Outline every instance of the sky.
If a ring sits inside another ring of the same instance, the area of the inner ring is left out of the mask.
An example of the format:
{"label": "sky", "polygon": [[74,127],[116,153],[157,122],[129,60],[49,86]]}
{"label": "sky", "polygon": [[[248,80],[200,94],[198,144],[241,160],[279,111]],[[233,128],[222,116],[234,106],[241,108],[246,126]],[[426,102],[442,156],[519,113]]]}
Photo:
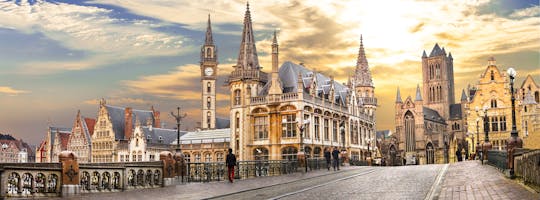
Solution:
{"label": "sky", "polygon": [[[188,116],[182,124],[182,129],[194,129],[200,117],[200,86],[199,55],[204,36],[208,14],[211,16],[214,39],[218,49],[219,63],[217,97],[218,116],[228,117],[229,91],[224,82],[237,59],[246,1],[220,0],[183,1],[179,0],[59,0],[53,1],[31,0],[0,1],[0,133],[9,134],[35,145],[44,139],[48,126],[72,127],[78,109],[85,117],[97,117],[99,99],[105,98],[108,104],[139,109],[149,109],[152,105],[161,112],[161,118],[170,129],[175,125],[168,113],[180,106]],[[501,71],[513,66],[518,71],[517,84],[529,74],[540,84],[540,7],[537,0],[467,0],[445,1],[403,0],[397,1],[342,0],[251,0],[250,7],[259,59],[264,71],[271,70],[271,42],[273,30],[277,30],[280,47],[280,62],[302,63],[309,68],[335,77],[336,81],[345,82],[354,69],[361,34],[372,74],[379,105],[377,112],[377,130],[394,129],[396,88],[400,87],[402,97],[413,96],[417,84],[421,84],[421,56],[424,49],[428,54],[436,43],[452,54],[454,61],[456,100],[460,98],[461,90],[469,84],[475,85],[479,76],[487,66],[487,60],[493,55]]]}

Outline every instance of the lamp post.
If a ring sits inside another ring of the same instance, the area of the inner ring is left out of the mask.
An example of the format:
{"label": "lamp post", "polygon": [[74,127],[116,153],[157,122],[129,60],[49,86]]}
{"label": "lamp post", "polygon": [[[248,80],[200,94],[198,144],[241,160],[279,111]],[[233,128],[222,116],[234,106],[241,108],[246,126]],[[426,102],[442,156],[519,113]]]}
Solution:
{"label": "lamp post", "polygon": [[510,177],[514,179],[514,160],[513,155],[516,148],[522,148],[523,143],[522,139],[518,137],[518,132],[516,128],[516,122],[515,105],[514,82],[515,77],[517,73],[516,72],[513,68],[509,68],[507,71],[508,74],[510,79],[511,98],[512,112],[512,128],[511,135],[509,139],[507,139],[507,158],[508,168],[510,168]]}
{"label": "lamp post", "polygon": [[298,158],[300,162],[302,156],[303,158],[303,159],[305,167],[305,172],[309,171],[308,170],[307,161],[307,156],[305,152],[305,149],[303,141],[303,135],[305,128],[306,125],[309,125],[310,121],[309,119],[304,119],[298,126],[298,127],[300,131],[300,150],[298,153]]}
{"label": "lamp post", "polygon": [[181,120],[187,116],[187,114],[185,113],[182,115],[180,115],[180,107],[177,107],[177,113],[175,116],[174,112],[172,112],[170,113],[173,118],[175,118],[175,119],[177,123],[177,141],[176,152],[180,152],[180,132]]}
{"label": "lamp post", "polygon": [[477,134],[476,141],[476,147],[475,151],[477,155],[478,158],[480,158],[479,155],[479,147],[480,149],[479,142],[479,124],[480,118],[477,118],[476,121],[476,136]]}
{"label": "lamp post", "polygon": [[482,163],[483,165],[483,160],[487,160],[487,151],[491,149],[492,147],[492,145],[489,140],[489,133],[488,135],[489,129],[489,120],[487,115],[488,107],[486,106],[483,107],[484,117],[483,116],[484,129],[485,135],[484,142],[482,145],[483,155],[481,159],[482,159]]}

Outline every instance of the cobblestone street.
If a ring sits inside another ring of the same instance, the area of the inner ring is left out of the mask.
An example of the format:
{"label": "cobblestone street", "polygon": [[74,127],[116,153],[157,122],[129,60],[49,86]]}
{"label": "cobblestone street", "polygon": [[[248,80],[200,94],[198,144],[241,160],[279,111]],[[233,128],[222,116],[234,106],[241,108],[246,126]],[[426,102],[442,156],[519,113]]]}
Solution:
{"label": "cobblestone street", "polygon": [[113,193],[85,194],[71,199],[207,199],[344,199],[540,199],[540,195],[511,180],[505,178],[501,173],[491,166],[483,165],[476,161],[468,161],[447,165],[429,165],[394,167],[346,167],[339,171],[328,171],[324,170],[273,177],[263,177],[236,181],[232,184],[227,182],[197,183],[183,184],[161,188]]}

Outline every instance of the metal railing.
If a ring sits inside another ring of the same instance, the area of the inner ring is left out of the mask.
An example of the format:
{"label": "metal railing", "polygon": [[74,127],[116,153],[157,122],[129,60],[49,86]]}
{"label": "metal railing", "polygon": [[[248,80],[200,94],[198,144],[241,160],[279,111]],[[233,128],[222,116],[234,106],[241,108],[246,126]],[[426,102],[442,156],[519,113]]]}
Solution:
{"label": "metal railing", "polygon": [[489,164],[496,167],[500,170],[506,170],[507,168],[507,152],[503,150],[488,150],[488,164]]}
{"label": "metal railing", "polygon": [[[295,160],[260,160],[258,161],[241,161],[237,162],[237,166],[235,168],[235,179],[243,179],[266,176],[275,176],[293,173],[298,171],[298,162]],[[187,174],[184,178],[186,182],[200,182],[221,181],[227,179],[228,169],[224,162],[189,162],[185,165]]]}

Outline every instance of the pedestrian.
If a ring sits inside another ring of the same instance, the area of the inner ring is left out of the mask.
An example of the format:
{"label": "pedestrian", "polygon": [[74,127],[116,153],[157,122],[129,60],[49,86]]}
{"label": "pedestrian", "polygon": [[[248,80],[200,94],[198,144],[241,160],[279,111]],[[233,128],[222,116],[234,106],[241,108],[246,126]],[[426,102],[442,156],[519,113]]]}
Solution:
{"label": "pedestrian", "polygon": [[228,168],[228,176],[230,183],[233,183],[234,175],[234,168],[236,165],[236,157],[232,152],[232,148],[229,148],[229,152],[227,156],[226,157],[226,164]]}
{"label": "pedestrian", "polygon": [[329,149],[327,148],[325,148],[324,156],[326,160],[326,164],[328,171],[330,170],[331,160],[331,154]]}
{"label": "pedestrian", "polygon": [[334,147],[334,150],[332,152],[332,156],[334,160],[333,167],[335,172],[336,168],[337,168],[338,171],[339,169],[339,155],[340,153],[338,149],[336,148],[338,147]]}

